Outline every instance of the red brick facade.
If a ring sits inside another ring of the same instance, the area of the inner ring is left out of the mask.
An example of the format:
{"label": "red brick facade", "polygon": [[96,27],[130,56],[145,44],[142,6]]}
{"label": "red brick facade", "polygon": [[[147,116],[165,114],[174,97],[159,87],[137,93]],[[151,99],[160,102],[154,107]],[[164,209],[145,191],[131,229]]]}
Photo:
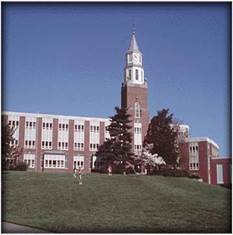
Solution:
{"label": "red brick facade", "polygon": [[[134,132],[133,123],[138,122],[142,123],[142,138],[144,139],[145,136],[148,128],[149,122],[149,117],[147,99],[148,95],[147,86],[146,84],[142,85],[133,84],[124,83],[126,84],[122,84],[121,91],[121,106],[128,109],[128,112],[131,116],[132,124],[131,122],[132,127],[131,131],[133,137]],[[135,107],[134,109],[135,102],[139,102],[141,110],[141,118],[135,118]]]}
{"label": "red brick facade", "polygon": [[[27,148],[25,145],[25,135],[26,125],[25,125],[27,117],[34,117],[38,115],[34,114],[26,113],[25,114],[14,112],[13,113],[9,112],[9,113],[4,114],[2,118],[6,123],[10,120],[12,115],[19,117],[19,132],[18,143],[19,147],[23,149],[22,155],[20,156],[19,160],[24,161],[24,154],[31,154],[35,155],[35,165],[33,168],[29,168],[29,170],[42,171],[44,166],[44,171],[53,172],[72,172],[74,167],[74,156],[80,156],[84,158],[84,166],[83,173],[91,172],[91,165],[92,157],[96,152],[90,150],[90,120],[84,120],[84,150],[76,150],[74,146],[74,123],[74,119],[67,117],[62,116],[63,120],[65,117],[68,121],[68,150],[59,150],[58,148],[59,116],[53,116],[52,121],[52,144],[51,149],[42,149],[42,127],[43,117],[47,117],[47,115],[41,115],[35,119],[36,121],[36,126],[34,129],[36,132],[35,143],[35,147]],[[65,155],[65,168],[46,168],[44,164],[44,154],[49,155]],[[98,119],[93,118],[93,120],[99,124],[98,136],[99,140],[99,145],[103,143],[105,138],[105,121],[107,125],[109,123],[108,119]],[[78,116],[76,120],[79,120]],[[82,116],[80,120],[83,120]]]}
{"label": "red brick facade", "polygon": [[226,185],[230,185],[232,183],[231,178],[232,177],[231,174],[232,171],[231,167],[232,163],[232,159],[230,158],[212,158],[210,163],[211,167],[211,184],[215,184],[214,185],[218,184],[217,179],[217,164],[222,165],[223,169],[223,184]]}
{"label": "red brick facade", "polygon": [[[199,176],[203,181],[204,182],[211,184],[215,184],[230,185],[231,183],[231,158],[223,158],[219,157],[219,155],[216,156],[216,150],[218,150],[215,145],[208,141],[208,137],[207,140],[195,141],[198,145],[198,159],[199,157],[198,164],[198,169],[194,169],[190,168],[190,155],[191,155],[189,150],[190,148],[190,139],[187,138],[186,141],[179,143],[180,155],[181,156],[180,163],[180,167],[184,170],[188,171],[190,174]],[[217,164],[221,165],[223,182],[218,184],[217,179]]]}

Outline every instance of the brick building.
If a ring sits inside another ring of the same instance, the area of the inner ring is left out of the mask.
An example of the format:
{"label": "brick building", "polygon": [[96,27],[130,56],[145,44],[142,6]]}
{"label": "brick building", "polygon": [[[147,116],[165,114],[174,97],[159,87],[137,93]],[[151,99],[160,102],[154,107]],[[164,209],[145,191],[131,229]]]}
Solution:
{"label": "brick building", "polygon": [[85,172],[91,172],[91,163],[92,157],[97,150],[100,144],[102,144],[109,134],[106,130],[106,126],[109,125],[109,120],[101,118],[80,117],[76,117],[56,115],[26,113],[10,112],[5,112],[3,113],[5,121],[9,123],[10,126],[15,126],[16,130],[14,134],[15,142],[11,144],[17,145],[24,150],[20,160],[28,162],[30,168],[34,169],[41,172],[43,165],[45,170],[50,171],[65,171],[72,172],[75,165],[83,168]]}
{"label": "brick building", "polygon": [[191,137],[185,138],[179,142],[181,157],[181,168],[189,171],[192,175],[196,175],[200,177],[204,182],[211,184],[218,184],[227,185],[231,184],[231,178],[230,174],[231,170],[231,158],[224,158],[219,156],[219,147],[214,141],[209,138],[205,137]]}
{"label": "brick building", "polygon": [[[74,167],[82,167],[85,172],[90,172],[95,166],[96,160],[95,153],[99,147],[109,135],[106,128],[110,123],[110,119],[104,118],[80,117],[56,115],[13,112],[3,112],[3,119],[11,126],[17,127],[14,136],[15,140],[12,144],[24,149],[19,159],[27,162],[30,169],[37,171],[44,171],[72,172]],[[132,120],[132,127],[131,131],[133,138],[132,146],[135,154],[139,154],[142,150],[142,143],[147,131],[149,120],[149,116],[147,104],[147,82],[144,76],[143,59],[136,40],[134,32],[130,41],[129,48],[126,53],[126,65],[124,69],[124,77],[121,89],[121,107],[127,107]],[[192,173],[200,176],[205,182],[213,184],[230,184],[230,173],[231,159],[224,159],[219,157],[219,147],[214,141],[207,138],[189,138],[189,125],[178,125],[179,130],[178,134],[181,156],[181,164],[182,168]]]}

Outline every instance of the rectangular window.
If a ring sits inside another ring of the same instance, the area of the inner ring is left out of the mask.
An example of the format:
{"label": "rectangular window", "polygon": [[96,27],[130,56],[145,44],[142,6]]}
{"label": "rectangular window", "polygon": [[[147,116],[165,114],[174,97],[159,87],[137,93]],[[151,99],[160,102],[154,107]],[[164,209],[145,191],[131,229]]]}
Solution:
{"label": "rectangular window", "polygon": [[137,80],[139,80],[138,68],[137,70],[136,68],[135,73],[136,71],[135,78]]}
{"label": "rectangular window", "polygon": [[58,149],[61,150],[68,150],[68,142],[58,142]]}
{"label": "rectangular window", "polygon": [[99,126],[90,126],[90,132],[98,133],[99,131]]}
{"label": "rectangular window", "polygon": [[34,168],[35,166],[35,155],[33,154],[24,154],[24,162],[26,162],[26,164],[27,164],[29,168]]}
{"label": "rectangular window", "polygon": [[45,154],[44,157],[44,167],[47,168],[65,168],[64,164],[65,160],[65,155],[57,155],[49,154]]}
{"label": "rectangular window", "polygon": [[90,149],[90,151],[97,151],[99,146],[99,144],[94,143],[90,143],[90,147],[89,145]]}
{"label": "rectangular window", "polygon": [[218,164],[216,165],[217,177],[217,184],[223,184],[224,183],[223,178],[223,165],[222,164]]}
{"label": "rectangular window", "polygon": [[73,168],[76,168],[81,167],[83,170],[84,166],[84,156],[74,156],[73,161]]}
{"label": "rectangular window", "polygon": [[35,148],[35,140],[25,140],[24,147],[27,148]]}
{"label": "rectangular window", "polygon": [[75,143],[74,146],[75,146],[75,150],[83,151],[84,149],[84,143]]}
{"label": "rectangular window", "polygon": [[193,153],[193,154],[189,156],[189,170],[199,170],[199,157],[198,155]]}
{"label": "rectangular window", "polygon": [[84,131],[84,125],[75,125],[75,131],[82,132]]}
{"label": "rectangular window", "polygon": [[129,70],[129,80],[131,80],[132,74],[130,73],[132,73],[130,69]]}

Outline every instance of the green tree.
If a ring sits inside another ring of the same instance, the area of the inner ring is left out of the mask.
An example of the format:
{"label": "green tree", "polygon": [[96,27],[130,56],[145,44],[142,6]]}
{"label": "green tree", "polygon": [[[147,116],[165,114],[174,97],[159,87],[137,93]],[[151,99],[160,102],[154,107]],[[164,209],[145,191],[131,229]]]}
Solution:
{"label": "green tree", "polygon": [[110,135],[110,139],[108,139],[100,146],[98,151],[97,151],[96,155],[99,159],[104,161],[108,164],[109,163],[116,163],[120,165],[122,168],[124,172],[125,170],[128,162],[132,161],[132,158],[133,154],[131,151],[131,142],[132,142],[130,130],[131,128],[130,124],[131,120],[130,121],[130,116],[127,112],[127,109],[123,108],[115,107],[116,113],[114,116],[110,117],[111,122],[107,129],[108,130]]}
{"label": "green tree", "polygon": [[2,143],[1,148],[2,146],[2,167],[5,168],[7,160],[13,160],[14,164],[21,153],[21,151],[18,146],[11,145],[13,144],[11,143],[15,140],[13,136],[15,129],[14,127],[10,127],[7,123],[6,125],[2,120],[2,134],[1,132]]}
{"label": "green tree", "polygon": [[111,139],[107,139],[103,144],[99,146],[98,150],[95,155],[98,157],[97,160],[98,161],[102,163],[102,167],[106,167],[106,165],[113,164],[113,163],[115,159],[115,154],[113,150],[113,143]]}
{"label": "green tree", "polygon": [[154,154],[156,153],[163,158],[167,165],[176,168],[177,166],[177,162],[179,155],[179,150],[177,142],[177,132],[176,130],[172,128],[173,120],[173,114],[169,114],[169,109],[163,109],[160,111],[158,111],[157,116],[154,116],[151,121],[149,125],[148,129],[144,142],[144,144],[153,144],[153,147],[151,149],[151,153]]}

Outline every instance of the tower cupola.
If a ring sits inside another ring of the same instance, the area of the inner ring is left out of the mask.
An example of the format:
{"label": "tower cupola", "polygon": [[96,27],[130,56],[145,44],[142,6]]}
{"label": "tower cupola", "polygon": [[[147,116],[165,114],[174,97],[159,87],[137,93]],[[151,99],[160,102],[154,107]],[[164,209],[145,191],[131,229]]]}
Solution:
{"label": "tower cupola", "polygon": [[144,71],[142,61],[142,55],[141,51],[140,51],[137,43],[136,38],[135,32],[133,32],[130,42],[129,48],[128,49],[126,53],[126,60],[125,73],[124,82],[129,83],[142,85],[145,81],[144,80]]}

